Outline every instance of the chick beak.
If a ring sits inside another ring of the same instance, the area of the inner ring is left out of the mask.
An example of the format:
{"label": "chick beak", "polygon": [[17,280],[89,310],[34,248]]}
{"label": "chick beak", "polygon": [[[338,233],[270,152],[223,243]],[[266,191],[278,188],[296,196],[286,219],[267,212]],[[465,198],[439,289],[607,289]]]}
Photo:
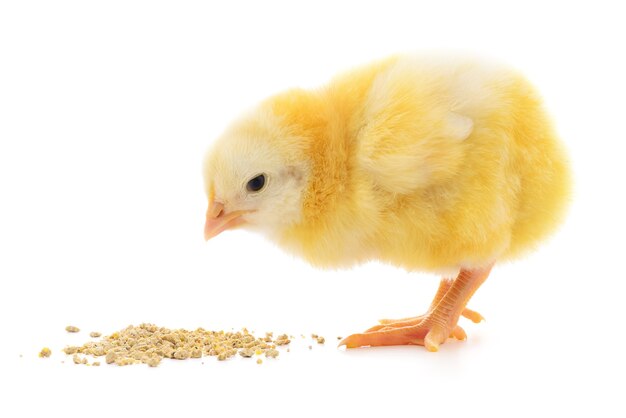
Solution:
{"label": "chick beak", "polygon": [[206,215],[206,221],[204,231],[204,237],[207,241],[216,236],[225,230],[230,229],[245,223],[245,221],[240,216],[249,211],[234,211],[229,213],[225,213],[224,206],[222,203],[211,200]]}

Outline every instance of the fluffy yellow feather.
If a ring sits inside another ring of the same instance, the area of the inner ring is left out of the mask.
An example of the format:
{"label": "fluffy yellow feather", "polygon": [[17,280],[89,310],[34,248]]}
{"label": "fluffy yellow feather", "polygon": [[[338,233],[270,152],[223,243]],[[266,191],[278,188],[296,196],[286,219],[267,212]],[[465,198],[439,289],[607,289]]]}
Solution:
{"label": "fluffy yellow feather", "polygon": [[[261,231],[289,251],[300,255],[316,266],[339,267],[376,259],[410,270],[460,271],[458,280],[445,282],[427,315],[413,319],[414,331],[432,318],[456,282],[460,290],[471,290],[463,301],[448,295],[454,308],[444,316],[445,327],[438,332],[454,334],[459,314],[464,316],[465,302],[485,278],[495,261],[510,259],[531,249],[557,227],[564,215],[570,191],[570,177],[567,158],[534,89],[520,74],[503,66],[482,60],[440,56],[397,56],[349,71],[316,90],[293,89],[270,98],[235,122],[207,153],[204,172],[210,204],[205,231],[207,239],[231,227],[244,226]],[[424,333],[397,340],[399,326],[389,325],[375,327],[345,343],[348,347],[361,345],[422,344],[434,350],[449,335],[424,340],[433,327],[431,321]],[[471,279],[469,284],[458,284],[464,274]]]}

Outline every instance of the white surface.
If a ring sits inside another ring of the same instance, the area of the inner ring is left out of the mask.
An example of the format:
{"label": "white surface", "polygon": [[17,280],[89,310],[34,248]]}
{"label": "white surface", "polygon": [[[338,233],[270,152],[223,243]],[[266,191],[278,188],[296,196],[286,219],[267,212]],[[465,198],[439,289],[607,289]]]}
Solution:
{"label": "white surface", "polygon": [[[377,6],[350,5],[238,4],[226,7],[200,2],[23,2],[0,4],[0,256],[2,340],[0,358],[0,416],[226,416],[423,416],[463,414],[469,416],[568,416],[624,416],[623,389],[624,245],[624,107],[623,14],[609,3],[571,4],[458,2],[394,3]],[[499,266],[469,304],[488,319],[478,326],[462,320],[469,337],[465,343],[449,342],[435,355],[418,346],[344,351],[334,349],[335,338],[373,325],[378,318],[419,314],[427,307],[439,279],[372,264],[349,271],[323,272],[291,258],[259,237],[243,232],[226,233],[205,245],[202,238],[205,199],[200,176],[201,156],[208,144],[236,114],[267,95],[291,86],[315,86],[341,69],[395,52],[444,47],[469,49],[508,61],[527,73],[543,93],[571,153],[576,173],[576,198],[570,216],[560,233],[537,253],[514,264]],[[253,330],[324,335],[329,343],[322,347],[297,338],[290,352],[259,366],[247,360],[166,362],[159,367],[78,367],[59,351],[66,345],[87,341],[91,329],[107,333],[144,321],[171,327],[219,329],[245,326]],[[51,359],[36,358],[43,345],[53,349]],[[63,330],[70,323],[85,331],[71,336]]]}

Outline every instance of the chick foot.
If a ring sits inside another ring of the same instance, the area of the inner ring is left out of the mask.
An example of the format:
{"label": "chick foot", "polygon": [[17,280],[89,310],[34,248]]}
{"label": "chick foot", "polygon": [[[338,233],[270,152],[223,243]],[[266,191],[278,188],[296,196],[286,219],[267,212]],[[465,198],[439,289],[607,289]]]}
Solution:
{"label": "chick foot", "polygon": [[[414,324],[421,322],[425,318],[425,314],[420,316],[404,318],[400,319],[383,319],[379,320],[379,323],[384,326],[385,325],[390,325],[410,321]],[[486,319],[479,313],[470,309],[465,308],[461,314],[461,316],[465,317],[475,323],[479,323]]]}
{"label": "chick foot", "polygon": [[423,345],[430,351],[438,351],[439,346],[450,337],[462,340],[466,340],[466,333],[457,323],[460,316],[465,316],[476,322],[482,321],[482,316],[476,312],[465,308],[465,306],[473,294],[488,276],[493,265],[492,263],[489,267],[469,270],[462,269],[455,280],[442,280],[438,291],[428,312],[424,315],[412,318],[407,318],[395,321],[391,320],[383,320],[381,324],[369,329],[365,333],[349,335],[338,344],[351,348],[366,346],[414,345]]}
{"label": "chick foot", "polygon": [[439,346],[445,342],[449,336],[462,340],[466,340],[466,333],[462,328],[455,324],[440,324],[431,317],[426,317],[420,324],[401,327],[389,327],[376,331],[350,335],[341,341],[339,345],[344,345],[348,348],[353,348],[365,346],[415,345],[420,345],[425,346],[428,351],[438,351]]}
{"label": "chick foot", "polygon": [[[411,317],[399,319],[383,319],[379,320],[380,324],[372,327],[366,330],[366,332],[378,331],[387,328],[396,328],[409,326],[416,325],[420,324],[426,318],[427,314],[415,317]],[[475,323],[480,323],[485,319],[482,315],[475,311],[465,308],[460,315],[470,320]]]}
{"label": "chick foot", "polygon": [[[443,278],[440,282],[437,292],[426,314],[418,316],[399,319],[383,319],[379,320],[380,325],[373,326],[364,332],[369,332],[378,331],[388,327],[396,328],[417,325],[423,321],[429,313],[433,311],[446,294],[454,282],[452,279]],[[477,312],[464,307],[461,315],[469,319],[474,323],[478,323],[485,319]]]}

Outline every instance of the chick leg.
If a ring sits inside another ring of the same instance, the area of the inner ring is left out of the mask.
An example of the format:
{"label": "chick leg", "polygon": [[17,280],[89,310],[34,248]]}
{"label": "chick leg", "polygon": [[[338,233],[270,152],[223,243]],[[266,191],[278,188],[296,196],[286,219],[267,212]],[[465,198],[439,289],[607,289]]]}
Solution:
{"label": "chick leg", "polygon": [[[379,320],[380,324],[367,329],[366,332],[377,331],[389,327],[398,327],[414,325],[418,324],[425,318],[426,314],[420,316],[397,319],[383,319]],[[446,278],[442,278],[440,282],[438,290],[427,312],[428,313],[433,311],[441,300],[445,295],[454,281],[453,279]],[[463,316],[471,320],[473,323],[478,323],[485,319],[478,312],[465,308],[461,314]]]}
{"label": "chick leg", "polygon": [[451,335],[464,340],[464,332],[457,327],[458,320],[463,312],[468,301],[474,293],[487,278],[493,265],[487,267],[469,270],[462,269],[457,277],[449,286],[434,308],[421,317],[421,322],[404,326],[385,327],[379,330],[349,336],[342,340],[339,345],[344,345],[348,348],[367,346],[410,345],[423,345],[430,351],[437,351],[440,345]]}

